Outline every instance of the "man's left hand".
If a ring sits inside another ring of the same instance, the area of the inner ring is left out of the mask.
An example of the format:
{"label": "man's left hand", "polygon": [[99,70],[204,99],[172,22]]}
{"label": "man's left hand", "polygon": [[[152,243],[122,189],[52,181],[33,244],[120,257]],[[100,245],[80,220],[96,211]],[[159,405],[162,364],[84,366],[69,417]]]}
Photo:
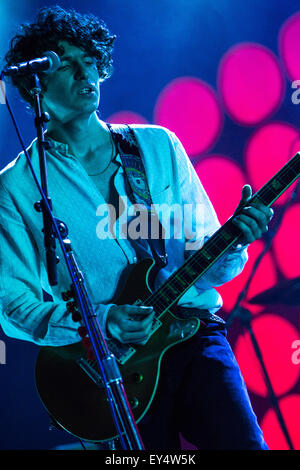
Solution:
{"label": "man's left hand", "polygon": [[[272,218],[274,213],[272,209],[260,203],[256,202],[255,204],[247,205],[247,203],[252,196],[252,190],[250,185],[244,185],[242,192],[242,198],[233,216],[232,220],[235,224],[242,232],[243,234],[239,240],[239,242],[243,245],[249,244],[258,239],[268,230],[268,224]],[[238,211],[239,215],[235,215]]]}

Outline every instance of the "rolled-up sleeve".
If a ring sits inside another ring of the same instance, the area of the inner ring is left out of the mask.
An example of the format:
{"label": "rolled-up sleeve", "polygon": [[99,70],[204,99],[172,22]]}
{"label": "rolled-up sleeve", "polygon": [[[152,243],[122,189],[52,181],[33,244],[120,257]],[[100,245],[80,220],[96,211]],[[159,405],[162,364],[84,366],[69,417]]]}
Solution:
{"label": "rolled-up sleeve", "polygon": [[[72,315],[67,311],[66,302],[54,296],[52,301],[44,301],[44,291],[52,293],[48,281],[45,267],[41,260],[41,254],[32,234],[25,224],[20,213],[15,206],[9,194],[0,179],[0,323],[4,333],[8,336],[33,342],[39,345],[48,345],[57,346],[79,342],[78,325],[72,319]],[[105,329],[105,321],[109,305],[95,305],[95,310],[99,319],[101,327]]]}

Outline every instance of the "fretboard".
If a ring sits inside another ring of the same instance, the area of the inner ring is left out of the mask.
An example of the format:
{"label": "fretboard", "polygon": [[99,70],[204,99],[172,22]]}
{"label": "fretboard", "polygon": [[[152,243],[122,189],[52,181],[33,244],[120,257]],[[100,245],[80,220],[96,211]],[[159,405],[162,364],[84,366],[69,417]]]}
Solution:
{"label": "fretboard", "polygon": [[[155,309],[157,317],[177,302],[194,283],[236,243],[242,234],[233,222],[231,218],[209,238],[202,248],[188,258],[182,266],[168,278],[166,282],[157,290],[150,295],[143,303],[145,305],[152,305]],[[283,168],[256,193],[255,193],[247,204],[259,201],[265,205],[270,207],[281,195],[300,175],[300,153],[298,152]]]}

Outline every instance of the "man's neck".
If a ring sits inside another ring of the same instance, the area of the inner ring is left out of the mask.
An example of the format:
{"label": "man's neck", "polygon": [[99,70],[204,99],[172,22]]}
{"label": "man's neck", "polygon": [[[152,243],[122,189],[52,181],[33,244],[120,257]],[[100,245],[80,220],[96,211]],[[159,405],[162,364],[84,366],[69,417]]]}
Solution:
{"label": "man's neck", "polygon": [[69,153],[80,159],[84,159],[95,152],[96,150],[106,146],[109,140],[109,132],[104,123],[98,118],[95,112],[89,118],[74,120],[67,123],[61,123],[53,122],[49,123],[47,134],[53,139],[57,141],[68,145]]}

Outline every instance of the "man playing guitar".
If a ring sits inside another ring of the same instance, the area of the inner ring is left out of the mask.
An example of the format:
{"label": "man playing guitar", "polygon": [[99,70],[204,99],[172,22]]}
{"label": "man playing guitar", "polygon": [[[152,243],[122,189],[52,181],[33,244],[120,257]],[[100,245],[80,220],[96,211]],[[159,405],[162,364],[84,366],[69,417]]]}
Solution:
{"label": "man playing guitar", "polygon": [[[117,305],[115,301],[116,291],[124,270],[139,261],[148,250],[147,244],[140,245],[139,240],[118,236],[103,236],[99,225],[99,207],[105,205],[114,208],[117,220],[124,215],[128,186],[121,160],[109,127],[98,115],[101,83],[112,74],[111,55],[114,39],[103,22],[93,17],[51,6],[41,10],[33,23],[24,27],[12,42],[6,57],[6,66],[40,56],[50,49],[60,55],[61,65],[57,71],[49,75],[41,74],[43,111],[50,114],[46,135],[51,147],[47,150],[49,189],[55,214],[67,223],[75,252],[86,277],[98,318],[106,338],[116,340],[122,344],[145,345],[150,338],[155,314],[153,306],[125,304]],[[199,329],[193,337],[169,349],[162,361],[159,383],[151,406],[138,425],[146,449],[180,449],[179,432],[199,449],[267,449],[237,364],[226,338],[225,322],[215,314],[222,306],[221,298],[214,288],[231,280],[241,272],[247,260],[247,245],[263,235],[273,214],[273,210],[261,203],[247,205],[252,189],[247,185],[242,190],[241,200],[232,221],[241,232],[240,242],[229,249],[183,296],[177,306],[176,315],[188,316],[189,312],[201,320]],[[70,283],[62,262],[58,266],[58,286],[50,286],[47,279],[40,213],[34,213],[32,206],[38,195],[22,154],[1,172],[0,249],[1,326],[7,335],[32,342],[38,345],[59,347],[79,342],[78,328],[60,296]],[[154,282],[157,288],[220,228],[216,214],[180,142],[174,133],[160,126],[132,125],[132,130],[142,155],[153,204],[200,206],[201,217],[196,217],[194,209],[185,223],[189,228],[177,238],[170,236],[165,239],[168,264],[159,271]],[[13,81],[25,101],[32,106],[26,77],[14,77]],[[33,165],[38,168],[37,146],[34,140],[29,148]],[[173,232],[175,225],[171,216],[168,221]],[[43,298],[46,291],[51,300]]]}

